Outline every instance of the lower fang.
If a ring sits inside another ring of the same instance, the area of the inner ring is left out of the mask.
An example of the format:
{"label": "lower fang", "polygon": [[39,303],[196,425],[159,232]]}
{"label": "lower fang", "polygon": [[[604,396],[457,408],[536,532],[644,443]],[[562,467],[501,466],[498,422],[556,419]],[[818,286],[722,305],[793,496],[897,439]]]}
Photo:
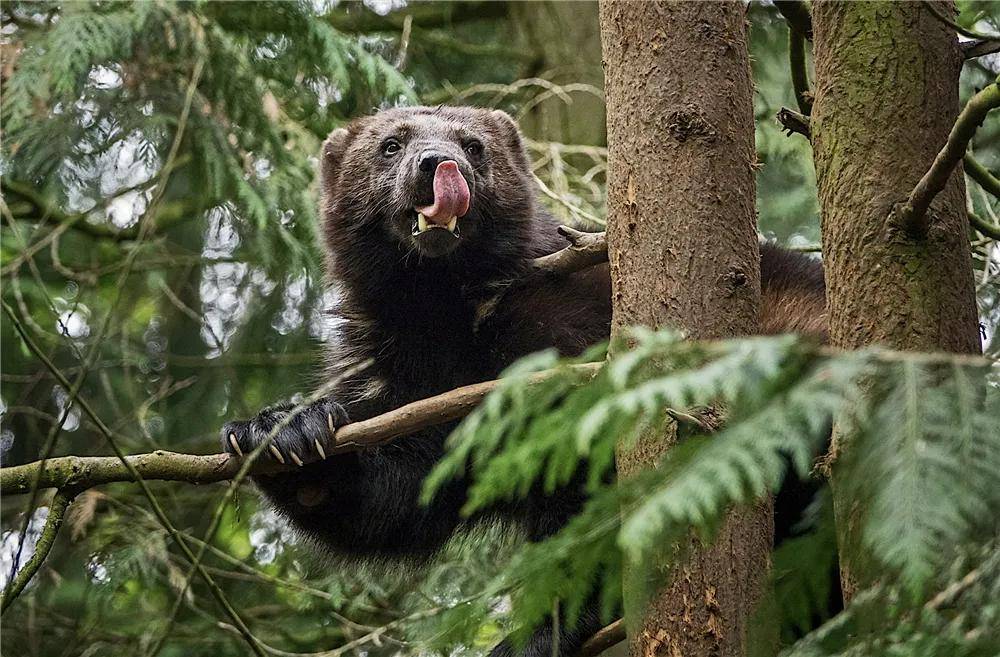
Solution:
{"label": "lower fang", "polygon": [[418,231],[422,233],[428,229],[428,222],[426,218],[422,213],[418,213],[418,217],[417,221]]}
{"label": "lower fang", "polygon": [[457,217],[453,217],[449,223],[447,224],[447,228],[450,232],[454,233],[457,227]]}

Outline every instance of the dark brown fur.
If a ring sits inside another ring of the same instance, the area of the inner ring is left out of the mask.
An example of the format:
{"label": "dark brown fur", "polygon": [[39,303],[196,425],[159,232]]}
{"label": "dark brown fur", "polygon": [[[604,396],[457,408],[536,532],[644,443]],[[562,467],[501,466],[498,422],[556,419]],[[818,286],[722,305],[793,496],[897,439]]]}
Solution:
{"label": "dark brown fur", "polygon": [[[316,438],[327,439],[327,417],[338,423],[364,419],[407,403],[466,384],[491,379],[517,359],[536,350],[553,347],[570,356],[608,337],[610,326],[610,285],[607,265],[530,285],[510,285],[526,273],[530,260],[564,247],[553,218],[537,204],[530,167],[515,123],[503,112],[461,107],[393,109],[357,120],[330,135],[322,152],[322,212],[330,278],[341,296],[334,313],[341,324],[330,350],[328,377],[344,377],[333,394],[301,412],[273,441],[284,457],[312,449]],[[372,560],[430,556],[460,527],[486,519],[503,519],[521,524],[534,541],[561,528],[586,499],[577,485],[547,495],[539,492],[469,520],[459,513],[466,496],[466,482],[458,480],[441,492],[429,507],[417,503],[422,480],[442,454],[444,440],[454,425],[432,428],[378,449],[335,456],[290,474],[255,479],[260,488],[296,528],[336,554]],[[800,330],[822,332],[822,274],[817,262],[767,246],[761,248],[765,331]],[[443,256],[422,246],[421,237],[411,234],[414,208],[434,201],[429,179],[420,175],[416,162],[429,151],[455,161],[471,188],[470,210],[459,222],[461,236]],[[230,450],[228,436],[233,433],[244,452],[253,448],[288,410],[288,405],[266,410],[253,420],[228,424],[223,430],[223,445]],[[586,610],[578,625],[560,635],[560,655],[571,655],[600,622],[595,608]],[[524,653],[530,655],[551,655],[551,628],[540,628]],[[476,158],[466,146],[472,140],[483,142],[484,154]],[[398,154],[386,155],[385,140],[396,140],[403,146]],[[506,642],[495,649],[498,656],[512,652]]]}

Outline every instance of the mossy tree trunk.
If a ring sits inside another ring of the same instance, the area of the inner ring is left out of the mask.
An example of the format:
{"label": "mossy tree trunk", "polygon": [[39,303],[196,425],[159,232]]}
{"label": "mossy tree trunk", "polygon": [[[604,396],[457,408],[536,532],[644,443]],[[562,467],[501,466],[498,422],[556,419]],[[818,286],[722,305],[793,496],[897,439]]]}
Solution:
{"label": "mossy tree trunk", "polygon": [[[744,4],[605,1],[600,6],[608,121],[609,171],[608,234],[613,293],[613,336],[621,336],[629,326],[676,327],[699,339],[752,334],[757,329],[760,296],[759,259],[755,222],[754,132]],[[652,586],[658,589],[646,607],[645,585],[633,586],[628,574],[624,592],[627,618],[643,612],[643,620],[629,638],[631,655],[729,656],[745,654],[747,623],[768,569],[772,530],[770,504],[765,503],[730,515],[712,547],[700,546],[692,537],[687,559]],[[644,436],[636,449],[619,453],[618,468],[621,477],[654,465],[675,440],[674,431]],[[666,545],[664,560],[677,553],[674,546]]]}
{"label": "mossy tree trunk", "polygon": [[[962,59],[954,31],[935,19],[923,2],[816,2],[813,7],[814,47],[816,77],[811,126],[822,219],[822,238],[826,277],[830,339],[835,346],[852,349],[875,343],[902,350],[979,352],[980,344],[961,167],[957,168],[945,190],[937,196],[930,209],[930,228],[926,235],[911,235],[899,226],[893,215],[894,205],[903,202],[942,148],[959,110],[958,83]],[[833,480],[845,598],[874,580],[857,535],[863,510],[837,495],[837,473],[834,461]],[[850,435],[836,434],[833,454],[849,449]],[[951,1],[935,3],[944,14],[953,12]]]}

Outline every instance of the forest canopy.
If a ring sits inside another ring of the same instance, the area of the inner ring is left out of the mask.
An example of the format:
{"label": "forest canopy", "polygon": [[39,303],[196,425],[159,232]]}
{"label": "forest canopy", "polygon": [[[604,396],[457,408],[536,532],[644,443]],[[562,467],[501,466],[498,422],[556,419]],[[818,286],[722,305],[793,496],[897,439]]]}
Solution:
{"label": "forest canopy", "polygon": [[[3,494],[0,581],[4,584],[2,642],[11,655],[307,655],[484,654],[510,631],[519,640],[535,624],[576,614],[596,576],[608,625],[618,616],[623,577],[644,595],[653,584],[627,565],[646,564],[645,576],[669,570],[660,549],[691,534],[711,543],[729,508],[744,508],[776,491],[788,472],[822,481],[829,472],[827,442],[832,423],[854,430],[838,493],[867,504],[859,544],[885,576],[834,615],[827,602],[839,593],[828,575],[838,558],[832,494],[825,484],[796,536],[773,552],[768,591],[748,631],[759,655],[985,655],[1000,652],[1000,430],[997,359],[1000,354],[1000,114],[993,112],[974,133],[964,157],[968,234],[983,356],[917,353],[877,346],[850,351],[788,336],[694,341],[675,331],[633,328],[605,366],[607,343],[574,360],[543,351],[516,364],[449,439],[451,449],[426,482],[425,497],[464,471],[474,476],[467,512],[565,482],[584,461],[591,501],[566,529],[543,543],[523,544],[500,527],[457,538],[427,568],[347,569],[318,556],[249,488],[224,478],[206,485],[155,481]],[[381,108],[459,103],[501,109],[516,119],[524,135],[538,197],[563,224],[587,231],[603,231],[607,220],[608,146],[598,3],[401,1],[165,2],[5,2],[0,9],[2,284],[0,459],[5,470],[44,459],[153,453],[216,454],[219,427],[290,395],[301,402],[321,383],[324,344],[336,338],[338,290],[324,278],[316,176],[320,144],[332,130]],[[752,72],[759,238],[820,258],[823,254],[819,196],[808,129],[813,44],[774,2],[751,2],[746,7]],[[949,28],[988,54],[966,58],[958,85],[961,105],[999,84],[1000,3],[960,0]],[[664,421],[676,424],[683,439],[655,469],[613,486],[616,450]],[[724,407],[725,423],[708,426],[694,408]]]}

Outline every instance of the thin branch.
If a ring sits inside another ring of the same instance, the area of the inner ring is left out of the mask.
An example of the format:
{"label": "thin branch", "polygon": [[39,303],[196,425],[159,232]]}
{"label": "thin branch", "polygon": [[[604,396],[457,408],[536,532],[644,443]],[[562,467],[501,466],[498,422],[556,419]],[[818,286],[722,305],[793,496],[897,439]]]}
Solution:
{"label": "thin branch", "polygon": [[619,619],[599,630],[583,643],[576,657],[595,657],[602,652],[626,639],[626,627],[623,619]]}
{"label": "thin branch", "polygon": [[810,121],[809,117],[805,115],[785,107],[782,107],[777,113],[776,118],[783,127],[787,134],[797,133],[802,135],[811,140],[811,134]]}
{"label": "thin branch", "polygon": [[960,44],[964,59],[968,60],[1000,52],[1000,37],[994,38],[980,39],[964,42]]}
{"label": "thin branch", "polygon": [[813,36],[811,13],[807,4],[801,0],[775,0],[774,4],[785,19],[789,25],[790,29],[800,34],[807,39],[812,40]]}
{"label": "thin branch", "polygon": [[37,572],[50,552],[56,536],[64,521],[66,509],[80,491],[73,488],[60,488],[56,493],[48,507],[48,514],[44,525],[31,557],[17,572],[3,592],[0,611],[5,611],[8,607],[17,597]]}
{"label": "thin branch", "polygon": [[608,261],[608,253],[605,232],[593,233],[588,233],[576,230],[567,226],[560,226],[557,231],[570,242],[570,246],[551,254],[537,258],[532,262],[531,269],[532,275],[563,276]]}
{"label": "thin branch", "polygon": [[979,162],[970,154],[966,153],[963,158],[964,167],[965,173],[980,185],[983,189],[991,194],[998,199],[1000,199],[1000,180],[993,176],[989,170]]}
{"label": "thin branch", "polygon": [[983,122],[988,112],[1000,106],[1000,77],[995,81],[973,96],[962,110],[953,127],[944,146],[938,154],[929,170],[923,176],[905,201],[893,208],[894,220],[912,235],[920,237],[925,235],[930,226],[928,210],[933,199],[946,185],[956,165],[962,160],[969,142],[977,129]]}
{"label": "thin branch", "polygon": [[789,47],[788,52],[790,72],[797,103],[799,108],[803,115],[810,116],[812,108],[812,94],[810,90],[806,60],[806,39],[798,30],[789,29]]}
{"label": "thin branch", "polygon": [[[49,459],[37,484],[43,488],[72,486],[80,490],[109,483],[137,481],[137,475],[145,480],[183,481],[194,484],[214,483],[231,479],[238,471],[243,459],[225,454],[203,455],[188,455],[158,450],[151,453],[125,456],[126,464],[114,456],[94,457],[65,456]],[[409,404],[375,417],[338,428],[332,440],[324,449],[328,455],[370,448],[423,429],[463,417],[469,413],[499,384],[499,379],[466,386]],[[29,493],[41,461],[23,465],[0,468],[0,493],[8,495]],[[294,470],[296,466],[282,465],[263,460],[253,464],[252,473],[261,474]],[[572,366],[582,372],[595,374],[603,363],[592,363]],[[528,385],[543,381],[560,370],[553,370],[532,375]],[[318,461],[319,455],[303,456],[303,463]]]}
{"label": "thin branch", "polygon": [[969,38],[987,41],[995,41],[1000,38],[1000,35],[992,35],[981,33],[971,29],[963,27],[954,20],[943,13],[930,0],[923,0],[923,4],[935,18],[944,24],[950,27],[960,34]]}
{"label": "thin branch", "polygon": [[972,211],[968,212],[969,221],[973,228],[984,236],[994,240],[1000,240],[1000,227],[992,224]]}

